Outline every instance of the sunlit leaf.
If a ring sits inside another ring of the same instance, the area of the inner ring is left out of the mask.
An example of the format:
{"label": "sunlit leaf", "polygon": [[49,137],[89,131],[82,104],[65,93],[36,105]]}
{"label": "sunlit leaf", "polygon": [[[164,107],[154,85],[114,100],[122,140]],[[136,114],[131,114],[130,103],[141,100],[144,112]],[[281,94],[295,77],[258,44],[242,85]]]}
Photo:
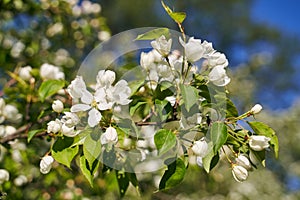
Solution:
{"label": "sunlit leaf", "polygon": [[167,152],[176,145],[176,137],[173,132],[169,130],[162,129],[158,131],[157,131],[154,137],[154,141],[156,146],[158,150],[158,155],[161,155]]}
{"label": "sunlit leaf", "polygon": [[143,34],[138,35],[136,39],[134,40],[154,40],[162,36],[163,34],[166,38],[170,38],[170,32],[168,28],[157,28],[155,29],[154,29]]}
{"label": "sunlit leaf", "polygon": [[42,132],[46,130],[40,129],[37,130],[33,130],[28,132],[27,142],[29,143],[33,137],[37,134]]}
{"label": "sunlit leaf", "polygon": [[182,12],[173,12],[162,0],[161,3],[168,15],[177,23],[182,23],[186,17],[186,13]]}
{"label": "sunlit leaf", "polygon": [[38,92],[39,92],[39,96],[42,102],[48,97],[55,94],[56,93],[65,86],[65,81],[63,80],[46,80],[48,81],[44,81],[41,85]]}
{"label": "sunlit leaf", "polygon": [[185,106],[188,112],[189,112],[192,107],[192,106],[198,102],[199,96],[198,96],[196,88],[192,87],[193,86],[181,84],[180,87],[180,91],[181,89],[182,96],[184,103]]}
{"label": "sunlit leaf", "polygon": [[210,142],[208,144],[209,148],[208,146],[208,151],[207,155],[203,158],[202,157],[202,162],[204,170],[208,173],[215,167],[219,160],[219,154],[217,151],[216,155],[213,149],[213,144],[214,143]]}
{"label": "sunlit leaf", "polygon": [[222,122],[214,122],[212,125],[210,130],[211,140],[213,143],[213,148],[214,154],[218,154],[217,153],[225,142],[226,142],[228,136],[227,129],[226,125]]}

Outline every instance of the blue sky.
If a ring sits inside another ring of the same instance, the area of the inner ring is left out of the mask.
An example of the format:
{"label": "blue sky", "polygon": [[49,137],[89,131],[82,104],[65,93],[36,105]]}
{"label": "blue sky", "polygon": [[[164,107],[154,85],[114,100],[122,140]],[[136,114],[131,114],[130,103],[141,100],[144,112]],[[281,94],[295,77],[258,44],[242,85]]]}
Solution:
{"label": "blue sky", "polygon": [[271,26],[277,27],[281,29],[281,30],[285,30],[288,34],[297,35],[300,37],[300,1],[298,0],[255,0],[253,5],[252,14],[253,19],[256,20],[267,23]]}

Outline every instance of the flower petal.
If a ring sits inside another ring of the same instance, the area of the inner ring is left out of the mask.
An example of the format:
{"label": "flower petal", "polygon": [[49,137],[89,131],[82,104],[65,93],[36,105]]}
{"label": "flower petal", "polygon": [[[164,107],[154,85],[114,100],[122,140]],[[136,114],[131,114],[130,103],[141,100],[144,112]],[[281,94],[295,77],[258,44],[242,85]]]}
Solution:
{"label": "flower petal", "polygon": [[89,126],[92,127],[96,126],[100,121],[102,117],[101,113],[97,110],[97,109],[93,108],[89,111],[88,115],[89,113],[88,122]]}
{"label": "flower petal", "polygon": [[86,104],[91,104],[93,100],[93,95],[87,90],[83,90],[82,93],[81,101]]}
{"label": "flower petal", "polygon": [[70,110],[72,111],[70,112],[73,112],[86,111],[90,109],[92,107],[90,105],[82,104],[76,104],[72,106]]}

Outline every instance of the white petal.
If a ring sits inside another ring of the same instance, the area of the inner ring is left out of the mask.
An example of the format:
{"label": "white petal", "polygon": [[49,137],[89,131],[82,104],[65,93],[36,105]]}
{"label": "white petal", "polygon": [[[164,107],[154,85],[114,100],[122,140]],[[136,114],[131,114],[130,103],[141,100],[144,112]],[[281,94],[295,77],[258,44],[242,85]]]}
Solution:
{"label": "white petal", "polygon": [[92,107],[90,105],[82,104],[76,104],[72,106],[70,110],[72,111],[70,112],[73,112],[86,111],[90,109]]}
{"label": "white petal", "polygon": [[83,90],[82,94],[83,94],[81,98],[81,101],[86,104],[91,104],[93,100],[93,96],[89,91],[85,90]]}
{"label": "white petal", "polygon": [[89,126],[92,127],[96,126],[100,121],[102,117],[101,113],[97,110],[94,108],[90,110],[88,114],[89,114],[88,121]]}

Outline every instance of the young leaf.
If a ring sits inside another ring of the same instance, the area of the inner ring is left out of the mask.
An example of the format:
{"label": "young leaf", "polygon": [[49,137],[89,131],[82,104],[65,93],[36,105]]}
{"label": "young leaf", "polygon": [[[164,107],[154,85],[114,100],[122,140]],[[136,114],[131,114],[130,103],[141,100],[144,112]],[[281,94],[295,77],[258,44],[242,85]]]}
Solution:
{"label": "young leaf", "polygon": [[139,102],[133,106],[130,107],[130,115],[133,116],[138,108],[139,108],[143,105],[148,103],[146,102],[140,102],[142,101]]}
{"label": "young leaf", "polygon": [[209,145],[208,150],[208,154],[204,157],[202,161],[204,170],[208,173],[215,167],[219,160],[219,153],[215,154],[213,148],[213,144],[214,143],[210,142],[207,144]]}
{"label": "young leaf", "polygon": [[271,138],[270,143],[274,148],[275,156],[277,159],[278,157],[279,148],[278,139],[274,130],[267,125],[261,122],[257,122],[253,121],[255,122],[247,122],[256,134],[261,135],[263,135],[267,137]]}
{"label": "young leaf", "polygon": [[179,158],[174,162],[172,162],[169,166],[168,164],[168,168],[165,172],[160,182],[159,186],[159,190],[162,190],[171,188],[181,183],[183,179],[186,172],[186,168],[183,160]]}
{"label": "young leaf", "polygon": [[181,84],[180,87],[180,88],[182,95],[183,100],[186,108],[188,112],[189,112],[192,106],[198,102],[199,96],[198,96],[196,88],[192,87],[193,86]]}
{"label": "young leaf", "polygon": [[161,155],[167,152],[176,145],[176,137],[173,133],[173,132],[169,130],[162,129],[157,132],[156,133],[154,137],[154,141],[156,146],[158,150],[158,155]]}
{"label": "young leaf", "polygon": [[83,152],[85,157],[88,162],[89,166],[92,167],[93,162],[98,159],[99,156],[101,152],[101,148],[100,137],[94,136],[93,138],[93,135],[100,135],[94,132],[90,134],[85,138],[83,145]]}
{"label": "young leaf", "polygon": [[214,122],[211,127],[210,133],[211,137],[211,141],[213,142],[213,149],[215,156],[219,150],[226,141],[228,136],[227,129],[226,125],[222,122]]}
{"label": "young leaf", "polygon": [[75,156],[78,152],[79,150],[79,146],[71,147],[73,143],[74,139],[69,137],[65,137],[63,138],[58,138],[56,142],[54,144],[52,148],[52,155],[55,160],[60,163],[70,168],[71,161],[72,161]]}
{"label": "young leaf", "polygon": [[161,3],[165,10],[172,19],[177,23],[181,24],[184,20],[186,17],[186,13],[182,12],[173,12],[162,0]]}
{"label": "young leaf", "polygon": [[80,159],[79,166],[83,174],[88,181],[91,186],[92,188],[93,186],[93,176],[89,169],[87,168],[89,168],[88,163],[84,156],[81,156]]}
{"label": "young leaf", "polygon": [[41,85],[38,92],[39,94],[39,96],[42,102],[48,97],[56,93],[65,86],[65,81],[63,80],[46,80],[48,81],[44,81]]}
{"label": "young leaf", "polygon": [[46,130],[40,129],[37,130],[33,130],[28,132],[27,142],[29,143],[33,137],[37,134],[42,132]]}
{"label": "young leaf", "polygon": [[168,28],[157,28],[155,29],[154,29],[143,34],[138,35],[136,39],[134,40],[154,40],[162,36],[163,34],[166,38],[170,38],[170,33]]}

